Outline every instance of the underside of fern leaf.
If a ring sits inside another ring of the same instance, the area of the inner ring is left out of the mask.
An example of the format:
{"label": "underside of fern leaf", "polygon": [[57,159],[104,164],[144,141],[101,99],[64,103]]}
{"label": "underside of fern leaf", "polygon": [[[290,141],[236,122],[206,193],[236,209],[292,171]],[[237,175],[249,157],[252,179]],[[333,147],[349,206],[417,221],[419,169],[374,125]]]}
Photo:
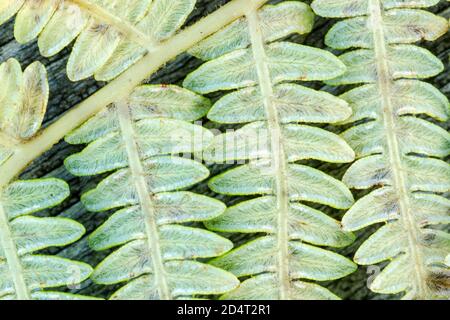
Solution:
{"label": "underside of fern leaf", "polygon": [[248,161],[246,165],[239,166],[211,179],[208,186],[215,192],[230,195],[261,196],[228,208],[223,215],[205,224],[208,228],[215,231],[253,233],[268,233],[210,262],[211,264],[230,271],[239,277],[250,277],[235,290],[224,295],[223,299],[333,299],[338,298],[325,288],[306,280],[324,281],[344,277],[355,270],[355,265],[347,259],[333,252],[315,246],[343,247],[353,242],[353,235],[342,231],[339,222],[318,211],[299,202],[306,201],[318,203],[341,209],[349,208],[353,202],[352,194],[343,183],[316,169],[295,163],[300,160],[313,159],[331,162],[351,162],[354,158],[353,150],[339,137],[319,128],[297,124],[303,122],[328,123],[342,121],[350,116],[350,109],[346,102],[323,92],[319,92],[287,81],[331,79],[343,73],[345,67],[336,57],[325,51],[279,40],[293,33],[304,34],[311,30],[314,16],[310,8],[301,2],[287,1],[274,6],[268,5],[259,10],[256,6],[248,10],[245,17],[238,20],[193,48],[190,53],[201,59],[210,60],[187,77],[183,86],[202,94],[223,90],[238,89],[222,97],[212,108],[208,115],[209,119],[219,123],[241,123],[246,125],[236,131],[217,136],[203,154],[206,160],[220,163],[232,161]]}
{"label": "underside of fern leaf", "polygon": [[439,0],[352,0],[348,1],[332,0],[315,0],[312,7],[321,16],[349,18],[336,24],[326,36],[326,44],[336,49],[363,48],[342,54],[339,59],[346,64],[348,71],[343,75],[329,82],[334,85],[364,83],[364,85],[345,93],[342,98],[348,101],[354,113],[347,123],[360,122],[341,135],[354,148],[358,160],[350,167],[343,180],[351,188],[364,189],[381,186],[356,202],[343,218],[343,225],[346,230],[354,231],[376,223],[385,222],[357,251],[354,261],[363,265],[375,264],[387,260],[391,261],[371,284],[371,290],[380,293],[404,293],[404,299],[434,299],[448,295],[449,270],[444,261],[450,250],[450,236],[441,226],[450,222],[449,216],[450,202],[440,194],[450,191],[450,169],[447,163],[437,158],[447,157],[450,149],[450,135],[445,130],[422,118],[426,116],[441,121],[448,120],[449,106],[448,99],[430,84],[417,80],[434,76],[443,70],[442,62],[427,50],[410,44],[420,40],[435,40],[448,31],[448,21],[419,8],[435,5]]}
{"label": "underside of fern leaf", "polygon": [[210,173],[200,162],[176,155],[199,153],[209,144],[213,137],[212,133],[200,126],[188,123],[204,116],[210,107],[209,100],[180,87],[161,85],[146,85],[136,88],[129,98],[113,105],[93,118],[80,128],[65,138],[70,143],[90,143],[83,151],[66,159],[66,168],[75,175],[93,175],[119,169],[101,182],[96,188],[83,195],[82,201],[89,211],[101,211],[121,207],[115,214],[90,236],[90,245],[95,251],[121,246],[96,267],[92,279],[101,284],[129,282],[112,295],[111,299],[173,299],[191,297],[197,295],[221,294],[235,288],[239,282],[232,274],[212,266],[198,262],[193,259],[219,256],[233,248],[230,241],[206,230],[179,225],[183,223],[209,220],[223,213],[225,206],[219,201],[187,191],[179,191],[205,179]]}
{"label": "underside of fern leaf", "polygon": [[[79,239],[85,232],[84,227],[71,219],[34,217],[30,214],[60,204],[69,194],[69,187],[63,180],[48,178],[38,180],[16,181],[0,188],[0,300],[20,299],[73,299],[88,298],[61,292],[45,291],[46,288],[58,287],[77,284],[90,276],[92,269],[89,265],[49,255],[38,254],[34,252],[50,247],[67,245]],[[18,147],[28,139],[32,138],[40,128],[46,109],[49,91],[45,68],[39,63],[32,63],[23,73],[17,60],[11,59],[0,65],[0,165],[15,153],[19,152]],[[71,272],[75,272],[79,277],[73,277]]]}
{"label": "underside of fern leaf", "polygon": [[0,25],[17,13],[14,34],[18,42],[27,43],[38,37],[38,43],[41,54],[47,57],[55,55],[76,39],[67,67],[67,72],[70,79],[74,81],[81,80],[94,75],[97,80],[109,81],[124,71],[158,46],[160,42],[172,36],[183,23],[194,8],[196,0],[66,0],[62,1],[50,0],[3,0],[0,6]]}

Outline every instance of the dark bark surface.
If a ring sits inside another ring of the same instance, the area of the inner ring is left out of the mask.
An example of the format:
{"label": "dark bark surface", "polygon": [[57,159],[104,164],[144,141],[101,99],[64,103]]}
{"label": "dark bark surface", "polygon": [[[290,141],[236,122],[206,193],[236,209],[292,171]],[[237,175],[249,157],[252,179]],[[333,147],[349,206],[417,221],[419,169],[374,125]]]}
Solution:
{"label": "dark bark surface", "polygon": [[[45,64],[48,70],[51,93],[49,105],[44,127],[55,121],[65,112],[102,87],[105,83],[99,83],[92,79],[75,83],[69,81],[65,72],[66,63],[70,52],[70,48],[49,59],[42,58],[38,51],[36,41],[26,45],[20,45],[13,39],[13,20],[0,27],[0,63],[12,57],[18,59],[23,67],[37,60]],[[81,194],[95,186],[102,177],[80,178],[73,176],[64,169],[63,162],[66,157],[80,150],[83,147],[71,146],[61,142],[33,162],[20,177],[24,179],[48,176],[58,177],[67,181],[71,188],[71,196],[62,204],[56,208],[42,213],[42,215],[60,215],[70,217],[77,220],[86,227],[88,235],[112,213],[88,213],[79,200]],[[378,299],[386,297],[373,294],[367,288],[367,282],[378,269],[374,266],[369,268],[360,267],[358,271],[344,279],[324,284],[344,299]],[[202,63],[184,53],[150,78],[146,82],[180,84],[186,75]],[[55,249],[52,253],[57,253],[63,256],[84,261],[94,266],[109,252],[95,253],[87,246],[86,237],[78,242],[59,251]],[[325,34],[335,21],[317,18],[314,31],[306,37],[297,37],[292,40],[321,48],[325,47],[323,41]],[[435,42],[422,44],[437,55],[448,67],[450,48],[450,36],[448,34]],[[217,8],[228,0],[198,0],[197,6],[188,23],[192,23]],[[107,297],[116,287],[94,285],[89,280],[84,282],[80,288],[72,291],[95,296]],[[429,81],[439,88],[449,97],[450,91],[450,73],[447,71]],[[337,178],[341,178],[343,173],[348,166],[323,164],[319,162],[310,162],[313,166],[321,168]],[[373,232],[373,228],[359,233],[359,239],[353,244],[339,252],[351,257],[362,241]],[[206,183],[195,187],[195,191],[222,199],[228,204],[235,203],[239,199],[224,198],[213,193],[207,188]],[[450,5],[442,1],[440,5],[433,7],[432,11],[450,19]],[[236,243],[242,243],[250,238],[247,236],[232,235],[231,239]],[[212,175],[224,170],[224,166],[215,166],[211,168]],[[332,215],[340,218],[343,213],[323,208]],[[324,89],[336,93],[342,92],[344,88],[337,89],[325,87]],[[317,89],[321,87],[317,84],[309,84]],[[210,128],[213,124],[206,123]],[[332,127],[329,129],[340,130]]]}

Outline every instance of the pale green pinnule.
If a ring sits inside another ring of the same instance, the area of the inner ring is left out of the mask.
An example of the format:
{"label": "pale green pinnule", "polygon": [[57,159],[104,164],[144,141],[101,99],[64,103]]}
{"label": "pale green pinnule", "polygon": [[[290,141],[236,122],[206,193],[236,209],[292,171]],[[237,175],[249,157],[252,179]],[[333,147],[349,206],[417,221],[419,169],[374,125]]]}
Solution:
{"label": "pale green pinnule", "polygon": [[[273,102],[276,106],[282,123],[302,122],[321,123],[328,123],[340,121],[347,118],[352,114],[346,102],[326,92],[319,91],[289,83],[282,83],[274,88],[274,93]],[[266,120],[264,105],[258,97],[260,94],[257,87],[249,87],[226,95],[216,102],[209,112],[207,117],[212,121],[220,123],[249,123],[249,122]]]}
{"label": "pale green pinnule", "polygon": [[[364,16],[370,14],[370,4],[368,0],[314,0],[311,6],[315,13],[320,16],[327,17],[339,18],[360,16]],[[432,6],[438,3],[441,0],[380,0],[380,4],[386,9],[403,8],[422,8]]]}
{"label": "pale green pinnule", "polygon": [[[264,39],[267,43],[273,42],[295,33],[302,34],[308,33],[312,30],[314,19],[314,15],[308,6],[301,2],[293,1],[287,1],[275,6],[269,5],[264,6],[258,13],[261,20],[261,29]],[[240,18],[224,28],[193,47],[189,52],[191,54],[202,60],[212,60],[238,49],[244,49],[251,45],[251,39],[248,24],[245,18]]]}
{"label": "pale green pinnule", "polygon": [[[354,154],[350,147],[339,137],[329,132],[314,127],[302,125],[286,124],[283,129],[283,135],[285,138],[286,157],[291,162],[307,159],[313,159],[330,162],[343,163],[353,161]],[[258,121],[246,125],[238,130],[215,137],[213,144],[218,147],[206,150],[204,154],[204,158],[218,163],[233,160],[250,160],[266,158],[270,158],[270,132],[267,127],[267,123],[262,121]]]}
{"label": "pale green pinnule", "polygon": [[[349,208],[353,202],[353,196],[344,184],[319,170],[304,165],[290,164],[287,167],[286,179],[289,185],[287,192],[291,200],[296,201],[304,200],[324,204],[335,208],[344,209]],[[243,165],[220,174],[212,178],[209,182],[210,187],[214,192],[230,195],[249,195],[274,194],[276,186],[275,181],[276,177],[271,166],[270,160],[258,160],[247,165]]]}
{"label": "pale green pinnule", "polygon": [[[161,85],[142,85],[135,89],[130,95],[129,100],[133,107],[131,111],[131,115],[134,120],[162,118],[181,120],[191,122],[199,119],[205,116],[212,105],[209,100],[186,89],[171,85],[164,85],[164,90],[161,89]],[[112,105],[97,114],[81,126],[75,131],[68,134],[65,139],[68,143],[75,144],[89,143],[114,131],[119,124],[115,105]]]}
{"label": "pale green pinnule", "polygon": [[[205,179],[209,176],[209,171],[201,164],[194,160],[175,157],[152,157],[142,162],[144,171],[143,177],[149,187],[155,193],[165,192],[174,190],[185,189]],[[133,183],[134,176],[130,169],[126,168],[118,171],[104,179],[96,188],[86,193],[82,196],[83,203],[90,209],[101,207],[110,209],[124,205],[135,204],[138,197],[134,188],[130,187]],[[67,168],[74,173],[78,172],[73,166],[72,162],[68,161]],[[83,163],[83,160],[78,160],[77,163]]]}
{"label": "pale green pinnule", "polygon": [[[440,37],[445,26],[443,19],[436,19],[436,15],[423,10],[409,9],[393,9],[386,12],[383,22],[386,30],[385,37],[386,43],[391,44],[410,43],[422,40],[433,41]],[[335,24],[326,35],[325,42],[328,46],[338,49],[348,49],[353,47],[368,48],[374,48],[373,35],[371,31],[371,21],[367,16],[363,16],[340,21]]]}
{"label": "pale green pinnule", "polygon": [[49,93],[49,89],[47,81],[47,74],[44,66],[37,62],[33,63],[22,72],[19,62],[14,59],[10,59],[0,65],[0,77],[2,84],[0,91],[1,114],[0,125],[2,132],[14,139],[21,140],[25,140],[30,138],[36,134],[41,125],[46,110]]}
{"label": "pale green pinnule", "polygon": [[[213,137],[212,133],[198,125],[193,125],[184,121],[160,118],[153,119],[143,119],[139,121],[135,128],[135,137],[140,143],[140,151],[143,156],[148,157],[164,154],[177,154],[201,151],[204,147]],[[70,157],[66,159],[66,166],[74,173],[78,175],[90,175],[97,174],[124,167],[128,164],[126,147],[119,132],[113,132],[105,136],[94,141],[81,153]]]}
{"label": "pale green pinnule", "polygon": [[[329,246],[338,247],[345,246],[353,242],[354,236],[350,233],[343,231],[339,222],[318,210],[313,209],[305,205],[298,203],[291,203],[289,214],[291,222],[289,226],[291,235],[293,239],[302,239],[307,242],[318,245],[323,244]],[[240,232],[244,233],[249,232],[255,232],[276,233],[276,203],[274,197],[268,196],[257,198],[253,200],[243,202],[228,208],[226,215],[222,215],[210,222],[205,222],[206,225],[213,227],[216,231]],[[220,230],[221,226],[226,226],[226,230]]]}
{"label": "pale green pinnule", "polygon": [[[224,290],[224,283],[231,282],[230,273],[218,268],[191,260],[175,260],[166,262],[167,278],[170,287],[174,287],[173,295],[183,300],[197,294],[221,294]],[[132,297],[137,300],[156,299],[160,298],[157,294],[155,279],[152,274],[148,274],[133,280],[127,285],[118,290],[112,295],[111,299],[116,300],[126,300]],[[231,287],[236,287],[236,283]]]}
{"label": "pale green pinnule", "polygon": [[[266,49],[267,61],[268,67],[270,71],[273,83],[275,84],[287,81],[302,80],[322,80],[331,79],[336,77],[344,72],[344,65],[338,62],[332,54],[323,50],[297,44],[286,42],[276,42],[268,45]],[[204,94],[220,90],[227,90],[253,86],[257,85],[259,78],[252,62],[254,58],[251,50],[247,49],[240,49],[227,54],[211,61],[207,62],[197,70],[186,78],[184,85],[188,88]],[[288,64],[289,68],[285,68]]]}
{"label": "pale green pinnule", "polygon": [[[277,281],[275,275],[269,273],[265,273],[257,277],[250,278],[241,284],[238,290],[235,290],[222,296],[221,299],[226,300],[273,300],[278,298]],[[301,300],[339,300],[339,297],[335,295],[328,290],[321,286],[311,282],[295,281],[292,285],[293,287],[291,293],[292,299]]]}
{"label": "pale green pinnule", "polygon": [[[445,95],[429,83],[413,80],[401,80],[394,81],[391,97],[391,104],[393,108],[399,116],[409,114],[424,114],[440,121],[445,121],[448,116],[448,101]],[[379,119],[380,117],[379,109],[383,99],[378,95],[376,86],[372,84],[367,84],[346,92],[340,97],[345,100],[352,106],[353,112],[352,116],[341,123],[352,123],[366,118]]]}
{"label": "pale green pinnule", "polygon": [[[393,79],[422,79],[431,77],[436,75],[444,70],[443,63],[428,50],[416,46],[410,45],[399,44],[392,47],[388,48],[385,55],[390,69],[391,75]],[[326,82],[331,85],[363,83],[377,83],[377,59],[373,50],[362,49],[345,53],[340,56],[341,61],[347,65],[347,71],[341,76]]]}

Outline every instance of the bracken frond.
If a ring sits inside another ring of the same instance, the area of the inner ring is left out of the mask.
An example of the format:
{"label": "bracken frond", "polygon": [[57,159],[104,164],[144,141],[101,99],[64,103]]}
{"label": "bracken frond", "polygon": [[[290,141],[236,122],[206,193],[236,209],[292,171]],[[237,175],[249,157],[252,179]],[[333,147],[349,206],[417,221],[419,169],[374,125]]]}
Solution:
{"label": "bracken frond", "polygon": [[314,17],[310,7],[298,1],[286,1],[279,4],[250,9],[245,16],[194,47],[190,52],[197,57],[209,61],[187,77],[184,86],[200,93],[207,93],[223,90],[237,90],[223,96],[208,113],[208,118],[218,123],[242,123],[246,125],[236,131],[216,136],[212,144],[204,153],[205,160],[221,163],[232,161],[248,161],[248,163],[225,172],[210,180],[209,185],[213,191],[228,195],[250,195],[261,196],[228,208],[222,216],[206,223],[207,228],[218,232],[267,233],[212,261],[211,264],[233,272],[238,277],[252,276],[235,290],[224,295],[222,299],[337,299],[330,291],[308,280],[324,281],[344,277],[355,270],[355,265],[349,260],[333,252],[316,246],[342,247],[353,242],[353,235],[342,230],[339,222],[319,211],[299,202],[304,201],[314,202],[341,209],[350,208],[354,199],[343,183],[320,171],[295,162],[300,160],[311,159],[340,163],[351,162],[355,154],[342,138],[323,129],[299,124],[303,122],[328,123],[342,121],[350,116],[350,110],[346,102],[327,93],[313,90],[291,82],[331,79],[344,73],[345,67],[332,53],[302,45],[279,40],[294,33],[303,34],[311,31]]}
{"label": "bracken frond", "polygon": [[90,245],[95,251],[119,247],[97,266],[92,277],[93,281],[100,284],[113,284],[127,282],[124,286],[112,295],[110,299],[178,299],[198,295],[220,294],[235,288],[239,282],[233,275],[218,268],[201,263],[193,260],[218,256],[230,250],[233,246],[230,241],[206,230],[179,225],[186,222],[207,221],[223,213],[225,206],[220,201],[190,192],[180,191],[209,177],[209,170],[199,162],[176,155],[201,152],[209,144],[213,137],[212,133],[198,125],[189,123],[202,117],[209,110],[210,101],[185,89],[174,86],[158,85],[143,85],[135,89],[128,99],[112,105],[66,137],[66,142],[79,144],[90,143],[83,151],[66,159],[65,163],[68,170],[75,175],[93,175],[117,170],[106,178],[94,189],[84,194],[81,199],[88,210],[96,212],[119,208],[109,219],[90,236]]}
{"label": "bracken frond", "polygon": [[435,5],[439,0],[353,0],[349,1],[329,0],[315,0],[312,5],[317,14],[329,17],[344,17],[348,19],[339,22],[331,29],[326,37],[326,44],[336,49],[362,48],[345,53],[339,57],[349,70],[344,74],[328,83],[335,85],[344,84],[365,84],[341,95],[353,108],[353,115],[346,123],[359,122],[341,135],[352,146],[358,159],[345,174],[344,181],[351,188],[363,189],[379,187],[356,202],[343,218],[344,230],[354,231],[376,223],[385,222],[356,252],[355,261],[363,265],[375,264],[387,260],[391,261],[374,280],[370,288],[377,293],[404,293],[404,299],[434,299],[448,293],[448,269],[443,261],[450,250],[450,235],[438,226],[450,223],[449,215],[450,201],[439,194],[450,191],[450,168],[447,163],[439,159],[448,156],[450,149],[450,135],[446,130],[424,119],[424,115],[441,121],[448,120],[449,103],[446,97],[430,84],[417,80],[434,76],[444,69],[442,62],[426,49],[410,44],[422,40],[433,41],[448,31],[448,21],[418,8]]}
{"label": "bracken frond", "polygon": [[[49,217],[33,217],[33,213],[60,204],[69,194],[69,187],[64,181],[52,178],[14,181],[0,189],[0,300],[49,299],[56,300],[88,299],[88,297],[47,290],[47,288],[74,285],[88,278],[92,272],[92,268],[87,264],[66,259],[60,257],[40,254],[35,252],[49,247],[69,245],[79,239],[86,232],[82,225],[70,219]],[[35,62],[22,71],[20,64],[13,58],[0,65],[0,136],[0,165],[19,150],[16,149],[28,139],[32,138],[40,128],[46,110],[49,92],[46,70],[42,64]]]}

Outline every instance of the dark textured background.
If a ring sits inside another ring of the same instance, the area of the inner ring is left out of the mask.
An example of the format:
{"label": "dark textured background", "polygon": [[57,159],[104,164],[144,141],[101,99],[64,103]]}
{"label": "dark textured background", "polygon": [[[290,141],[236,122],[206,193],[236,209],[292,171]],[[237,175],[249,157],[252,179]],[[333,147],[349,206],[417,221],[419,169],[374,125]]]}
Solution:
{"label": "dark textured background", "polygon": [[[13,37],[13,19],[0,27],[0,63],[12,57],[18,59],[24,67],[36,60],[40,61],[46,65],[48,71],[51,91],[50,101],[44,127],[55,121],[66,111],[102,87],[105,83],[99,83],[91,79],[75,83],[69,81],[65,73],[65,68],[70,51],[70,48],[49,59],[41,58],[35,41],[25,45],[18,44]],[[34,161],[22,175],[22,179],[50,176],[58,177],[67,181],[71,187],[71,197],[57,208],[41,213],[43,215],[60,215],[70,217],[77,220],[85,226],[88,234],[106,219],[112,213],[93,213],[87,212],[79,201],[80,195],[84,192],[94,187],[101,177],[91,178],[76,178],[66,171],[63,165],[63,160],[69,155],[79,151],[81,147],[70,146],[64,142],[60,143]],[[332,282],[323,284],[345,299],[382,299],[387,297],[373,294],[367,288],[367,279],[376,269],[360,267],[358,271],[348,277]],[[186,75],[202,63],[184,53],[175,60],[171,62],[147,81],[151,83],[167,83],[180,84]],[[448,69],[450,50],[450,35],[449,33],[435,42],[422,44],[437,55],[446,65],[446,72],[434,78],[429,81],[439,88],[448,96],[450,95],[450,73]],[[63,256],[87,262],[95,266],[108,252],[96,253],[88,248],[85,237],[76,243],[61,250],[51,251]],[[324,48],[323,37],[335,21],[327,20],[316,17],[315,30],[305,37],[292,37],[292,41],[301,42],[314,47]],[[188,24],[190,24],[229,1],[225,0],[198,0],[196,9],[190,18]],[[84,294],[107,297],[116,287],[94,285],[88,280],[83,283],[81,287],[72,291]],[[325,164],[318,162],[309,162],[313,167],[317,167],[340,179],[347,166]],[[354,244],[340,251],[351,258],[363,239],[367,237],[373,230],[366,230],[358,234],[360,238]],[[225,198],[212,193],[204,183],[195,187],[195,191],[217,197],[231,204],[241,199]],[[450,18],[450,4],[444,1],[430,10],[444,17]],[[241,243],[248,240],[249,236],[228,235],[235,243]],[[327,208],[321,208],[335,217],[341,218],[343,212],[332,211]],[[213,175],[222,170],[224,166],[215,166],[210,168]],[[325,90],[335,93],[343,92],[344,88],[337,89],[324,87]],[[306,84],[319,89],[321,84]],[[334,132],[338,128],[329,127]],[[205,124],[213,128],[214,124]]]}

